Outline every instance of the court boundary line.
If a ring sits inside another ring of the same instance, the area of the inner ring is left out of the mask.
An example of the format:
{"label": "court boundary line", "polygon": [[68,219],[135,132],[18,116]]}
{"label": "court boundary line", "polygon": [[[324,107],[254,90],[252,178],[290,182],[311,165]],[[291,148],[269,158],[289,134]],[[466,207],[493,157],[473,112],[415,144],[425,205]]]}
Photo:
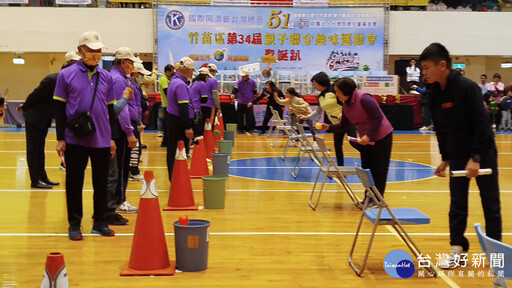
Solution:
{"label": "court boundary line", "polygon": [[[274,235],[283,236],[287,235],[302,236],[354,236],[356,232],[286,232],[281,232],[210,232],[209,235],[228,236],[276,236]],[[11,233],[6,232],[0,233],[0,237],[25,237],[30,236],[39,237],[62,236],[69,237],[68,233]],[[429,236],[433,237],[442,236],[449,236],[450,232],[408,232],[409,235],[416,236]],[[386,236],[396,236],[395,233],[389,232],[376,232],[375,235]],[[133,236],[135,233],[116,233],[115,236]],[[371,232],[360,232],[359,235],[370,236]],[[89,233],[82,233],[86,236],[101,236],[101,235]],[[503,232],[502,236],[512,236],[512,232]],[[476,233],[469,232],[464,235],[476,236]],[[164,235],[173,237],[174,233],[169,232]]]}
{"label": "court boundary line", "polygon": [[[295,192],[299,192],[310,193],[312,189],[226,189],[226,191],[233,192]],[[3,192],[15,192],[19,193],[26,192],[51,192],[56,193],[65,192],[65,189],[30,189],[0,189],[0,193]],[[386,193],[449,193],[449,190],[398,190],[386,189]],[[324,189],[323,192],[335,193],[336,192],[342,192],[342,190],[336,189]],[[140,192],[140,189],[128,189],[125,191],[134,192]],[[512,193],[512,190],[500,190],[500,193]],[[83,189],[82,192],[93,192],[93,189]],[[158,189],[158,193],[165,192],[169,191],[165,189]],[[470,190],[469,193],[480,193],[479,190]],[[326,183],[326,185],[338,185],[340,184],[334,183]],[[191,189],[198,192],[204,191],[201,189]],[[312,182],[296,182],[299,183],[306,183],[310,184]],[[234,177],[239,177],[241,176],[231,175]],[[269,181],[278,181],[276,180],[266,180]],[[361,184],[359,183],[351,183],[354,184]]]}

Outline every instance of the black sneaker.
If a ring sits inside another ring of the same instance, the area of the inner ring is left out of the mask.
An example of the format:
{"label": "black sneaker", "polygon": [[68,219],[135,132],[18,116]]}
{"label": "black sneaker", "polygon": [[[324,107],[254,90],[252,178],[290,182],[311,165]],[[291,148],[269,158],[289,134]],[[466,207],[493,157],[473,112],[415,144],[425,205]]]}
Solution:
{"label": "black sneaker", "polygon": [[107,218],[107,224],[110,225],[126,225],[129,221],[129,219],[125,218],[121,215],[117,213],[116,213],[111,216]]}
{"label": "black sneaker", "polygon": [[91,233],[98,234],[99,234],[102,236],[111,237],[115,235],[115,232],[106,225],[104,224],[95,224],[92,226]]}
{"label": "black sneaker", "polygon": [[77,241],[82,240],[83,238],[80,227],[71,227],[71,225],[68,229],[68,235],[70,240]]}

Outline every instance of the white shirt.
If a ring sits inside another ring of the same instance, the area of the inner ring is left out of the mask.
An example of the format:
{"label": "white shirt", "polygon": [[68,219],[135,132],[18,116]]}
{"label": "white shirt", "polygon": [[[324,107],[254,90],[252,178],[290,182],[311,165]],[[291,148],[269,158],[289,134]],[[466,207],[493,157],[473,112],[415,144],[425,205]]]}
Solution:
{"label": "white shirt", "polygon": [[419,68],[415,66],[411,66],[406,68],[407,78],[406,77],[407,82],[409,82],[414,81],[419,82],[420,74],[421,73]]}
{"label": "white shirt", "polygon": [[482,93],[482,95],[483,95],[487,92],[489,87],[489,83],[481,84],[482,83],[478,84],[481,89]]}

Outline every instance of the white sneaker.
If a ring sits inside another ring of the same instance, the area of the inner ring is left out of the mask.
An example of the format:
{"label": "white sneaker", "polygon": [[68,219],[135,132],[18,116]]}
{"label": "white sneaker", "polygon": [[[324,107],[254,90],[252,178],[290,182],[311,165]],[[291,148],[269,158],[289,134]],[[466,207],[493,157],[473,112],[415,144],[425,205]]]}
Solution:
{"label": "white sneaker", "polygon": [[458,245],[453,245],[450,250],[450,252],[445,258],[440,261],[440,267],[443,269],[449,270],[454,269],[458,267],[465,267],[467,263],[468,259],[467,258],[467,252],[463,251],[463,247]]}
{"label": "white sneaker", "polygon": [[137,213],[138,209],[137,207],[131,205],[128,201],[124,201],[122,204],[117,207],[116,212],[121,213]]}
{"label": "white sneaker", "polygon": [[160,131],[158,131],[156,135],[158,137],[163,137],[163,133]]}
{"label": "white sneaker", "polygon": [[419,128],[419,131],[426,131],[430,129],[426,126],[422,126],[424,127]]}
{"label": "white sneaker", "polygon": [[139,173],[140,174],[132,175],[130,172],[129,174],[129,180],[132,181],[143,181],[144,179],[143,175]]}

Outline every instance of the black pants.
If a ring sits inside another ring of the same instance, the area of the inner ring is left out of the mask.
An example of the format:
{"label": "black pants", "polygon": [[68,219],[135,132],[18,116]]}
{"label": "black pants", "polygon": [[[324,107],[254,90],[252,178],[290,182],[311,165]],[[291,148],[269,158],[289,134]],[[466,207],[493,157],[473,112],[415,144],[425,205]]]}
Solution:
{"label": "black pants", "polygon": [[151,108],[149,115],[147,124],[145,128],[145,129],[150,130],[157,130],[158,128],[158,123],[157,125],[158,117],[158,111],[161,106],[161,102],[154,102]]}
{"label": "black pants", "polygon": [[169,120],[169,118],[168,120],[170,114],[166,111],[165,107],[164,106],[163,113],[164,113],[164,117],[162,121],[163,131],[163,135],[162,139],[161,144],[162,147],[166,147],[168,139],[167,134],[167,124]]}
{"label": "black pants", "polygon": [[375,145],[359,145],[358,151],[360,151],[362,168],[366,169],[370,169],[375,185],[383,197],[384,195],[388,171],[389,167],[390,157],[392,146],[392,133],[389,133],[388,135],[378,141],[375,142]]}
{"label": "black pants", "polygon": [[134,128],[133,132],[135,137],[136,137],[137,141],[136,147],[130,148],[129,168],[129,172],[133,175],[137,175],[140,174],[139,165],[142,150],[141,147],[141,137],[140,133],[137,129],[137,121],[132,120],[131,123],[133,128]]}
{"label": "black pants", "polygon": [[[205,120],[203,120],[203,116],[204,117],[201,112],[201,111],[197,112],[195,117],[196,117],[192,122],[192,128],[194,133],[194,137],[202,136],[204,132],[204,124]],[[213,125],[211,125],[212,131],[213,129]]]}
{"label": "black pants", "polygon": [[[344,166],[343,142],[346,134],[352,137],[356,137],[357,136],[355,126],[352,124],[350,124],[347,129],[346,131],[333,133],[334,146],[335,150],[336,158],[338,167],[339,166]],[[350,141],[350,145],[357,149],[361,145],[357,145]]]}
{"label": "black pants", "polygon": [[184,141],[185,147],[187,148],[186,152],[188,156],[189,141],[185,134],[185,130],[182,124],[180,117],[171,114],[167,114],[167,119],[166,117],[167,123],[166,129],[167,143],[167,165],[169,181],[171,180],[177,146],[178,141]]}
{"label": "black pants", "polygon": [[117,155],[115,154],[109,161],[108,173],[107,182],[107,217],[113,216],[116,212],[115,211],[118,205],[118,200],[116,197],[117,186],[118,180]]}
{"label": "black pants", "polygon": [[27,162],[28,167],[31,181],[32,184],[36,183],[40,180],[45,180],[48,178],[45,169],[45,139],[48,132],[48,128],[46,127],[43,128],[39,127],[33,123],[28,122],[25,124],[26,136],[26,140]]}
{"label": "black pants", "polygon": [[125,133],[120,130],[120,136],[114,139],[116,146],[117,170],[118,170],[117,185],[115,194],[115,198],[118,205],[122,204],[126,199],[126,191],[128,180],[128,176],[130,160],[131,148],[128,148],[127,137]]}
{"label": "black pants", "polygon": [[427,127],[430,126],[431,122],[432,122],[431,117],[430,107],[427,103],[427,105],[422,105],[422,122],[423,126]]}
{"label": "black pants", "polygon": [[92,183],[94,192],[93,194],[94,212],[92,216],[95,224],[106,224],[105,220],[105,216],[107,208],[107,178],[110,155],[110,148],[94,148],[70,144],[66,144],[65,156],[66,162],[66,199],[69,225],[75,228],[79,228],[83,214],[82,195],[85,170],[88,162],[88,158],[91,158]]}
{"label": "black pants", "polygon": [[[269,128],[268,124],[273,115],[270,109],[271,107],[270,105],[267,105],[264,116],[261,128],[261,134],[264,134]],[[277,111],[281,119],[283,119],[283,110],[281,106],[277,107],[272,107],[275,111]]]}
{"label": "black pants", "polygon": [[[495,145],[481,155],[480,168],[491,168],[494,172],[490,175],[484,175],[476,177],[476,181],[480,191],[480,196],[485,218],[486,235],[496,240],[501,241],[502,226],[497,167],[497,153]],[[450,234],[450,245],[458,245],[462,246],[464,251],[468,251],[469,247],[469,241],[463,236],[467,226],[468,208],[468,192],[470,179],[465,177],[450,177],[450,193],[451,197],[449,214]],[[464,170],[470,155],[466,157],[450,157],[450,170]]]}
{"label": "black pants", "polygon": [[[201,107],[201,123],[201,128],[202,126],[204,131],[204,127],[206,120],[206,119],[210,119],[210,123],[212,127],[212,131],[215,123],[212,123],[211,114],[212,108],[214,107],[202,106]],[[202,130],[200,136],[203,135]]]}
{"label": "black pants", "polygon": [[[248,108],[248,104],[242,104],[238,103],[237,110],[237,129],[239,133],[247,132],[251,132],[254,128],[255,124],[254,125],[255,122],[253,110],[253,106],[249,107]],[[244,124],[244,120],[245,118],[245,122]]]}

